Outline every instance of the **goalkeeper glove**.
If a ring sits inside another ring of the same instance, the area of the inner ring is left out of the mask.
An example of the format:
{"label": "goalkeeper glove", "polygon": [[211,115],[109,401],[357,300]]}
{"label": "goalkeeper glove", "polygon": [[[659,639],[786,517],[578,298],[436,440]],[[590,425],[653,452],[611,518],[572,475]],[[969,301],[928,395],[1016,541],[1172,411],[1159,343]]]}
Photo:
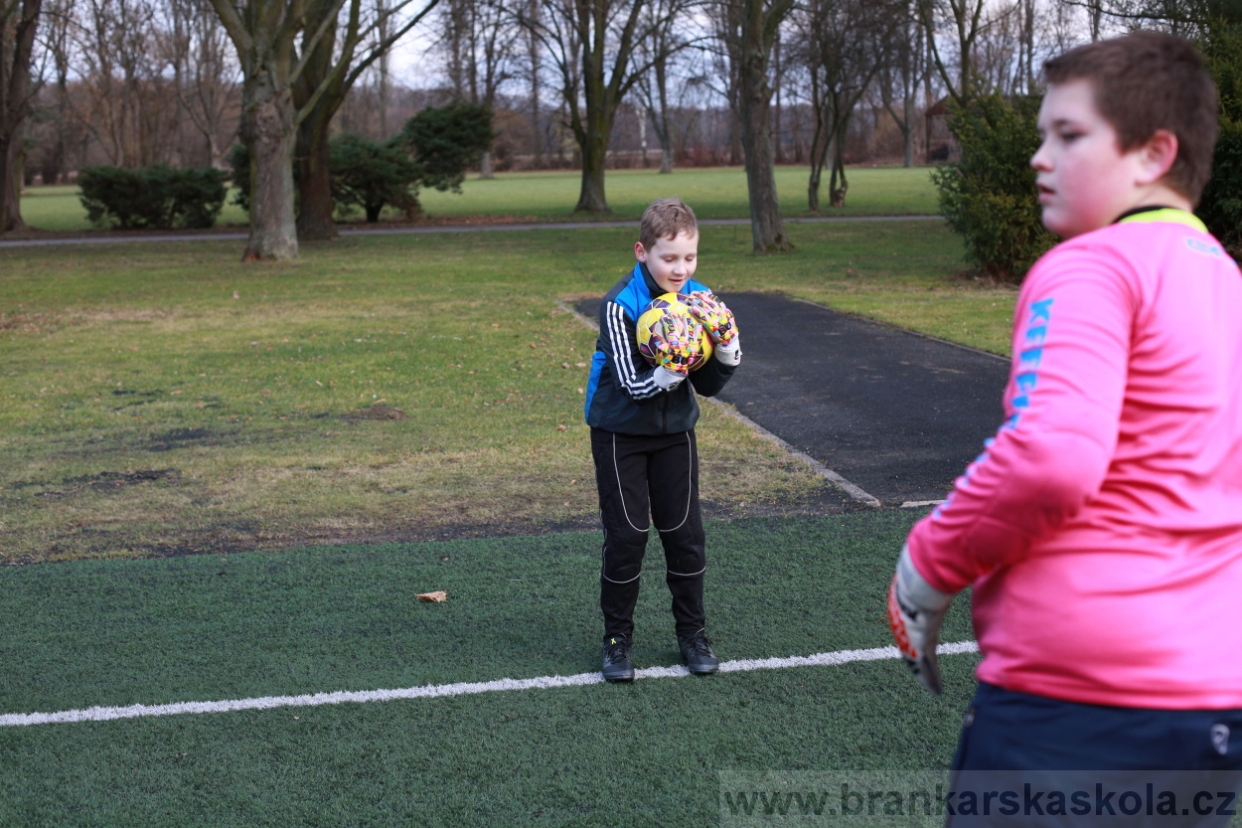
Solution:
{"label": "goalkeeper glove", "polygon": [[938,695],[943,691],[936,657],[936,650],[941,625],[953,596],[938,591],[930,585],[914,566],[907,546],[903,546],[888,596],[888,615],[891,631],[904,660],[919,681],[927,690]]}
{"label": "goalkeeper glove", "polygon": [[735,336],[729,345],[719,345],[715,347],[714,354],[716,358],[726,365],[731,366],[737,366],[740,362],[742,355],[740,349],[740,339]]}
{"label": "goalkeeper glove", "polygon": [[689,294],[683,297],[683,301],[687,306],[691,314],[704,326],[715,346],[729,348],[737,337],[737,327],[733,313],[720,299],[710,292],[702,291]]}
{"label": "goalkeeper glove", "polygon": [[683,379],[689,374],[696,347],[695,343],[699,334],[698,324],[691,317],[666,315],[658,326],[653,326],[650,332],[649,346],[654,364],[658,367],[672,373],[681,375]]}
{"label": "goalkeeper glove", "polygon": [[661,366],[656,368],[653,375],[653,379],[660,388],[665,391],[671,391],[675,389],[685,380],[687,375],[684,373],[680,373]]}

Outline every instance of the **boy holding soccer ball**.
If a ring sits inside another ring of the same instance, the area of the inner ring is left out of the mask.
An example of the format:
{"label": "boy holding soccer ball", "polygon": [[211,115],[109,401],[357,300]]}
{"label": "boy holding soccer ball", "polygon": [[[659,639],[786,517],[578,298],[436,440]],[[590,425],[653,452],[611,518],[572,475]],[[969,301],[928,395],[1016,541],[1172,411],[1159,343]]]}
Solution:
{"label": "boy holding soccer ball", "polygon": [[[1004,400],[1008,420],[957,482],[950,499],[914,527],[901,553],[889,597],[889,620],[902,653],[924,687],[941,692],[935,650],[941,620],[954,594],[971,586],[973,622],[982,657],[977,695],[966,718],[954,763],[955,771],[1103,769],[1131,774],[1155,769],[1242,770],[1242,272],[1192,212],[1210,173],[1217,130],[1217,93],[1194,46],[1170,34],[1138,32],[1078,47],[1044,64],[1048,90],[1039,112],[1040,147],[1032,158],[1044,224],[1064,240],[1035,264],[1022,285],[1014,319],[1012,368]],[[1186,801],[1169,824],[1205,824],[1199,802]]]}
{"label": "boy holding soccer ball", "polygon": [[[740,362],[741,352],[732,313],[704,285],[693,280],[697,265],[698,235],[695,214],[681,200],[669,198],[651,203],[641,219],[639,241],[635,244],[636,267],[605,296],[599,310],[600,334],[586,392],[585,417],[590,428],[604,536],[600,603],[604,619],[603,676],[609,682],[632,681],[633,613],[636,605],[649,527],[655,525],[665,551],[666,573],[679,649],[692,674],[713,674],[720,664],[706,635],[703,596],[705,541],[699,506],[698,459],[694,428],[699,414],[694,392],[711,397],[721,390]],[[671,293],[679,295],[663,327],[653,333],[640,352],[635,324],[655,298]],[[674,346],[694,339],[704,329],[713,346],[710,358]]]}

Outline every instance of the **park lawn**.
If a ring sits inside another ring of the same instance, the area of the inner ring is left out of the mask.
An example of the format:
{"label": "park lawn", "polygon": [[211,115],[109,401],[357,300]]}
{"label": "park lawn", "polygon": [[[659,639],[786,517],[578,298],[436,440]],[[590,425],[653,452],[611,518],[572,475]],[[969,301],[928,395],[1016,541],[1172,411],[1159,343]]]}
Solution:
{"label": "park lawn", "polygon": [[[653,170],[612,170],[607,173],[606,192],[613,213],[594,216],[572,213],[578,197],[582,174],[576,171],[500,173],[490,181],[472,176],[465,181],[460,194],[426,189],[419,195],[430,222],[637,220],[648,203],[661,196],[676,195],[691,204],[701,218],[744,218],[749,216],[745,172],[740,168],[686,168],[664,176]],[[926,168],[849,168],[850,191],[845,208],[825,209],[823,214],[836,216],[936,214],[937,199]],[[94,231],[78,198],[77,188],[72,186],[32,187],[21,199],[22,218],[32,227],[51,231],[78,232]],[[803,167],[779,167],[776,175],[785,215],[791,217],[807,216],[807,169]],[[245,211],[228,200],[218,220],[218,228],[242,228],[248,221]],[[362,224],[360,213],[344,217],[349,226]],[[390,210],[383,215],[386,220],[401,220],[403,216]]]}
{"label": "park lawn", "polygon": [[[0,250],[0,495],[6,539],[0,559],[9,562],[226,550],[369,538],[426,538],[442,533],[492,535],[594,523],[596,506],[582,391],[596,334],[557,303],[603,293],[631,267],[631,229],[580,229],[412,236],[356,237],[304,248],[302,260],[285,264],[243,265],[237,241]],[[961,246],[937,221],[797,225],[794,254],[761,258],[750,253],[748,227],[704,227],[700,276],[721,291],[779,290],[984,348],[1004,339],[1012,293],[949,278]],[[701,436],[705,502],[719,514],[799,507],[821,501],[828,485],[811,470],[707,405]],[[976,326],[991,331],[990,338],[964,336]],[[930,302],[940,315],[918,318]]]}

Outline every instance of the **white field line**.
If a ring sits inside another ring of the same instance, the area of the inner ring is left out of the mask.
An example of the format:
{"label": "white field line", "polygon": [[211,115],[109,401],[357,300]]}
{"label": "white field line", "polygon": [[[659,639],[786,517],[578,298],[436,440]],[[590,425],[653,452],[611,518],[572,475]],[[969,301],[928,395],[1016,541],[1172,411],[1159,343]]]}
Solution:
{"label": "white field line", "polygon": [[[817,473],[846,492],[854,500],[876,508],[882,507],[882,503],[876,498],[809,455],[798,450],[781,438],[739,412],[735,407],[713,397],[702,398],[714,405],[726,415],[740,422],[752,430],[760,437],[774,443],[781,449],[812,468]],[[556,304],[561,309],[575,317],[593,330],[598,331],[598,324],[559,299]]]}
{"label": "white field line", "polygon": [[[604,680],[601,673],[584,673],[570,676],[547,676],[528,679],[503,679],[486,682],[433,685],[390,690],[344,691],[292,696],[277,696],[203,702],[186,702],[157,705],[138,704],[120,707],[96,707],[47,713],[11,714],[0,715],[0,727],[26,726],[44,724],[71,723],[190,714],[217,713],[289,707],[311,707],[333,704],[378,702],[479,694],[490,692],[556,688],[602,684]],[[895,659],[899,657],[898,649],[891,647],[828,652],[805,656],[721,662],[719,670],[724,673],[812,666],[833,666],[856,662]],[[685,666],[636,669],[636,679],[683,677],[690,674]],[[978,652],[977,644],[973,640],[939,645],[937,653],[945,655]]]}

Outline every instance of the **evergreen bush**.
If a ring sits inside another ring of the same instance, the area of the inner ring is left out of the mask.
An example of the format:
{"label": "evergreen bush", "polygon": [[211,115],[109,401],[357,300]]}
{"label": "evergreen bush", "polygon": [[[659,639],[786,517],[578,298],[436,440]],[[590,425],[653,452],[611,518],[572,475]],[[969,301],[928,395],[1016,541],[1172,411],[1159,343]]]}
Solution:
{"label": "evergreen bush", "polygon": [[418,212],[417,194],[423,172],[397,142],[376,143],[355,135],[344,135],[332,141],[330,147],[330,159],[333,199],[337,210],[343,212],[353,206],[362,207],[368,223],[376,223],[384,206],[390,204],[411,214]]}
{"label": "evergreen bush", "polygon": [[1211,177],[1204,191],[1196,212],[1215,236],[1222,242],[1235,258],[1242,256],[1242,22],[1236,14],[1233,19],[1222,15],[1212,18],[1207,26],[1202,45],[1207,65],[1217,85],[1219,94],[1219,135],[1214,154]]}
{"label": "evergreen bush", "polygon": [[459,101],[443,107],[427,107],[408,120],[397,138],[412,155],[421,170],[421,185],[443,191],[459,192],[467,169],[478,163],[483,153],[489,149],[497,134],[492,127],[492,111],[483,105]]}
{"label": "evergreen bush", "polygon": [[1040,144],[1036,127],[1039,99],[1033,96],[1007,99],[997,95],[981,96],[965,106],[950,104],[950,131],[961,147],[961,160],[940,167],[931,174],[937,188],[941,212],[952,228],[964,238],[968,262],[984,274],[999,281],[1020,282],[1036,259],[1056,242],[1055,236],[1043,228],[1035,183],[1035,173],[1029,162]]}
{"label": "evergreen bush", "polygon": [[79,173],[80,198],[91,222],[98,226],[109,226],[124,229],[168,229],[176,227],[191,229],[204,229],[213,227],[225,200],[227,174],[212,167],[179,169],[163,166],[132,169],[108,166],[84,167]]}
{"label": "evergreen bush", "polygon": [[[330,164],[334,207],[338,214],[347,213],[354,207],[362,207],[369,222],[376,222],[383,207],[390,205],[402,210],[411,218],[419,212],[418,191],[424,186],[458,193],[468,168],[477,163],[496,137],[491,125],[492,113],[488,107],[459,101],[443,107],[426,107],[408,120],[400,133],[382,144],[354,135],[342,135],[330,143]],[[229,159],[235,191],[234,203],[249,211],[250,161],[248,148],[240,143],[231,149]],[[295,166],[295,194],[297,185]]]}

